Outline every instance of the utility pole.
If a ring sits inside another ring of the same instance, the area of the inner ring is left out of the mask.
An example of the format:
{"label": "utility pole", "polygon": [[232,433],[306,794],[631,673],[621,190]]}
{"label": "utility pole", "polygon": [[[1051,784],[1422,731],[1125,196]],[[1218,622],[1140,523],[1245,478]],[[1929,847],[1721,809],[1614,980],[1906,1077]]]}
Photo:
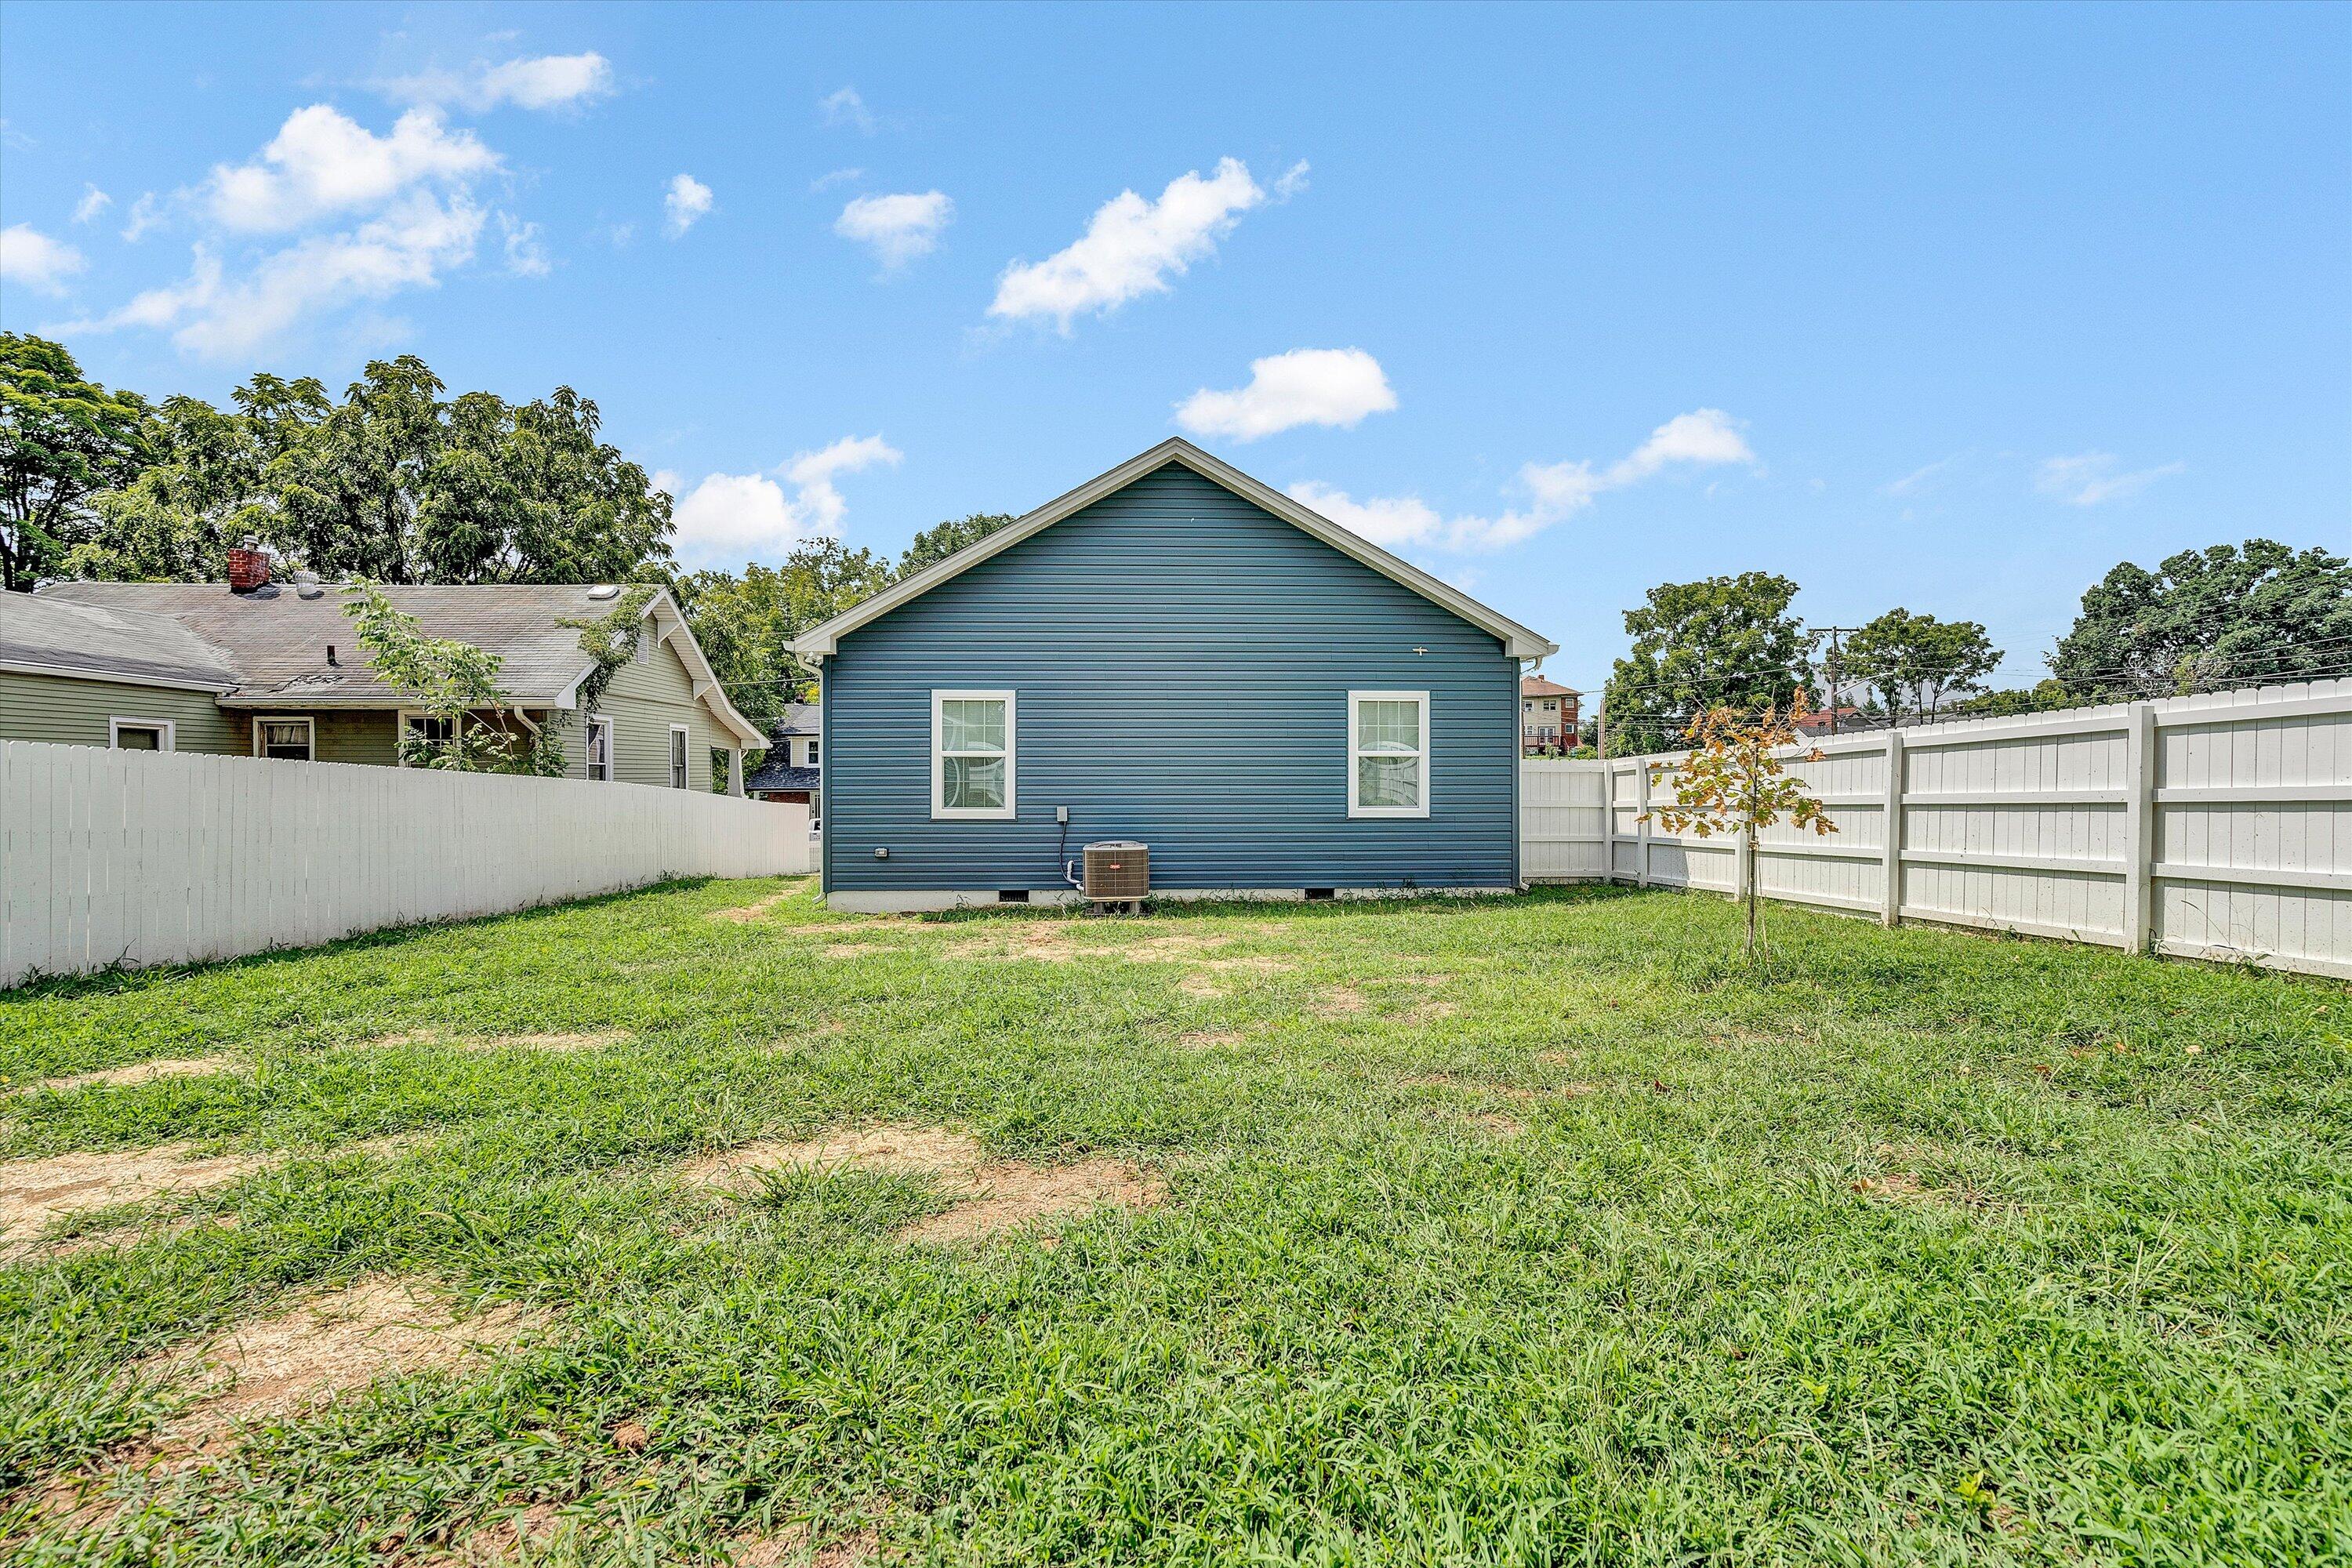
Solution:
{"label": "utility pole", "polygon": [[1827,661],[1830,677],[1828,712],[1830,737],[1837,734],[1838,711],[1843,669],[1842,649],[1839,639],[1842,635],[1853,635],[1864,628],[1836,626],[1807,627],[1808,640],[1817,640],[1825,636],[1830,639],[1831,647]]}

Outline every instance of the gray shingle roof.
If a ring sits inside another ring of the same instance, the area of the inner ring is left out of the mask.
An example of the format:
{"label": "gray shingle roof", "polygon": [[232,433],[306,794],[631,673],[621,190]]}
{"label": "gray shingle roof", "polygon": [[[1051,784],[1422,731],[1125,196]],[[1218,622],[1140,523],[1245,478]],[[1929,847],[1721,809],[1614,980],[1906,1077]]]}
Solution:
{"label": "gray shingle roof", "polygon": [[[793,767],[772,760],[746,775],[745,784],[746,792],[805,790],[814,792],[820,787],[821,769],[817,767]],[[771,752],[772,758],[782,752]]]}
{"label": "gray shingle roof", "polygon": [[11,592],[0,597],[0,664],[18,664],[224,692],[239,680],[229,653],[170,616],[135,610],[101,607],[45,594],[37,595]]}
{"label": "gray shingle roof", "polygon": [[[253,596],[234,595],[223,584],[77,583],[52,584],[38,590],[32,602],[64,611],[74,605],[178,626],[191,642],[206,644],[235,674],[226,701],[299,700],[307,703],[394,704],[399,699],[368,669],[345,606],[349,597],[329,584],[307,591],[287,582]],[[609,614],[613,600],[592,600],[584,585],[388,585],[383,591],[396,609],[418,618],[426,635],[460,639],[502,657],[499,683],[520,701],[552,702],[591,667],[575,629],[557,623]],[[326,661],[330,645],[336,649],[337,664]]]}
{"label": "gray shingle roof", "polygon": [[795,736],[820,736],[822,731],[821,706],[814,703],[789,703],[784,706],[782,716],[769,727],[769,737],[777,740]]}

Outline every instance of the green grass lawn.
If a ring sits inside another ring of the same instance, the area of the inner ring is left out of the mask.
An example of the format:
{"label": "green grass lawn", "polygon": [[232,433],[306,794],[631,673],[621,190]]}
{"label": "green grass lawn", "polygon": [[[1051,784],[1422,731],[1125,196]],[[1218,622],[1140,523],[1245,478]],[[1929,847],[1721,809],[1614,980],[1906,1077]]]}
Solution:
{"label": "green grass lawn", "polygon": [[[0,1284],[0,1554],[13,1562],[1086,1563],[2307,1563],[2352,1555],[2352,992],[2337,984],[1772,910],[1773,967],[1742,970],[1733,907],[1696,896],[1583,889],[1496,901],[1182,909],[1138,921],[1007,913],[880,922],[827,916],[800,883],[699,884],[174,973],[48,984],[0,997],[0,1175],[166,1145],[247,1162],[233,1179],[21,1227]],[[170,1437],[207,1396],[184,1352],[347,1289],[393,1281],[507,1325],[482,1348],[286,1411],[259,1384],[241,1426],[193,1457]],[[693,1176],[719,1151],[870,1127],[965,1134],[1010,1171],[1130,1167],[1142,1195],[964,1240],[902,1240],[969,1196],[953,1180],[842,1158],[781,1167],[729,1192]],[[58,1089],[28,1086],[144,1060],[211,1058],[223,1070]]]}

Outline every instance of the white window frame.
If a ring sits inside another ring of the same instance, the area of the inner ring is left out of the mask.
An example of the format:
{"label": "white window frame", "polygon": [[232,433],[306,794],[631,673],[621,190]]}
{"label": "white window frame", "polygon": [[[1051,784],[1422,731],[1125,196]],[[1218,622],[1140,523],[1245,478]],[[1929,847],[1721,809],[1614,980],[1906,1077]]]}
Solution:
{"label": "white window frame", "polygon": [[309,755],[305,760],[315,763],[317,759],[317,729],[315,717],[306,715],[274,715],[259,714],[252,720],[252,741],[251,754],[257,759],[267,756],[262,741],[264,726],[270,724],[302,724],[309,735]]}
{"label": "white window frame", "polygon": [[[583,778],[593,782],[614,782],[617,780],[616,729],[608,714],[592,713],[587,716],[586,728],[583,731]],[[605,734],[606,752],[604,762],[607,772],[600,780],[593,773],[593,743],[594,728],[602,725]]]}
{"label": "white window frame", "polygon": [[119,739],[120,731],[124,728],[153,730],[158,733],[159,743],[157,750],[163,752],[175,752],[175,725],[173,721],[129,716],[110,716],[109,721],[109,749],[121,749]]}
{"label": "white window frame", "polygon": [[[1348,749],[1346,760],[1348,816],[1352,819],[1419,819],[1430,817],[1433,776],[1431,755],[1432,706],[1428,690],[1350,689],[1348,694]],[[1361,704],[1367,701],[1407,701],[1418,702],[1420,717],[1419,759],[1421,765],[1419,805],[1413,807],[1368,806],[1360,804],[1359,731]]]}
{"label": "white window frame", "polygon": [[413,718],[426,719],[436,717],[422,710],[404,709],[397,710],[395,721],[395,764],[403,768],[410,766],[405,760],[404,744],[407,722]]}
{"label": "white window frame", "polygon": [[669,786],[678,790],[691,787],[691,728],[685,724],[673,723],[668,726],[669,735],[667,763]]}
{"label": "white window frame", "polygon": [[816,739],[811,739],[806,742],[805,759],[805,765],[812,767],[821,766],[821,742]]}
{"label": "white window frame", "polygon": [[[1009,689],[935,689],[931,693],[930,767],[930,816],[932,820],[970,821],[1012,821],[1017,817],[1016,774],[1017,736],[1016,692]],[[944,782],[944,735],[943,705],[946,700],[1001,700],[1005,704],[1004,804],[1001,808],[948,807],[942,805]]]}

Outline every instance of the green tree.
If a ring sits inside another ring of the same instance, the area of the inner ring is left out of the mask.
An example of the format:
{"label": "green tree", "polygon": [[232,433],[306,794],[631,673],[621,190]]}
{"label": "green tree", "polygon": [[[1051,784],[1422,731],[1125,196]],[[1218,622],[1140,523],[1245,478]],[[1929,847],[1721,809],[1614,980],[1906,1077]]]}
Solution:
{"label": "green tree", "polygon": [[1840,677],[1867,683],[1898,721],[1906,709],[1923,721],[1932,721],[1949,700],[1982,690],[1982,678],[1999,664],[2003,654],[1992,646],[1983,625],[1973,622],[1947,622],[1899,607],[1881,615],[1860,628],[1844,643]]}
{"label": "green tree", "polygon": [[397,746],[404,765],[451,771],[562,773],[565,764],[560,737],[551,725],[534,727],[497,681],[503,658],[462,640],[427,637],[416,618],[397,610],[376,584],[362,577],[347,585],[344,610],[354,621],[359,642],[374,673],[423,713],[425,722],[413,731],[404,722]]}
{"label": "green tree", "polygon": [[905,578],[958,552],[1017,520],[1011,514],[973,513],[961,519],[950,520],[916,534],[898,562],[898,575]]}
{"label": "green tree", "polygon": [[807,700],[815,684],[815,672],[791,655],[791,639],[886,587],[894,578],[888,559],[831,539],[817,539],[798,546],[777,566],[748,564],[741,575],[707,570],[679,579],[675,585],[679,603],[718,679],[740,712],[764,728],[780,717],[786,703]]}
{"label": "green tree", "polygon": [[601,420],[597,405],[564,386],[548,399],[514,406],[488,393],[466,394],[450,405],[442,440],[419,486],[415,552],[425,578],[436,582],[606,582],[625,579],[668,558],[672,499],[652,486],[644,468],[598,439]]}
{"label": "green tree", "polygon": [[207,581],[219,576],[226,548],[247,534],[268,535],[274,518],[263,493],[264,451],[250,423],[193,396],[172,396],[162,402],[155,421],[153,441],[160,458],[127,485],[100,493],[90,500],[96,518],[89,537],[69,551],[64,565],[68,574],[80,578],[121,581]]}
{"label": "green tree", "polygon": [[2352,563],[2315,546],[2299,551],[2270,540],[2252,539],[2240,547],[2224,544],[2174,553],[2151,572],[2128,562],[2120,563],[2084,594],[2076,623],[2048,658],[2050,668],[2081,701],[2160,696],[2226,686],[2314,679],[2344,671],[2352,651]]}
{"label": "green tree", "polygon": [[1634,640],[1628,656],[1616,661],[1605,689],[1603,708],[1610,752],[1617,756],[1679,745],[1698,716],[1717,706],[1760,711],[1812,689],[1806,640],[1799,621],[1788,612],[1798,584],[1774,574],[1749,572],[1689,583],[1662,584],[1649,591],[1644,606],[1624,613],[1625,627]]}
{"label": "green tree", "polygon": [[0,331],[0,586],[28,591],[40,576],[59,570],[68,549],[82,539],[92,518],[88,502],[93,494],[131,482],[152,458],[149,407],[137,394],[110,391],[85,376],[72,354],[60,344],[36,337]]}

